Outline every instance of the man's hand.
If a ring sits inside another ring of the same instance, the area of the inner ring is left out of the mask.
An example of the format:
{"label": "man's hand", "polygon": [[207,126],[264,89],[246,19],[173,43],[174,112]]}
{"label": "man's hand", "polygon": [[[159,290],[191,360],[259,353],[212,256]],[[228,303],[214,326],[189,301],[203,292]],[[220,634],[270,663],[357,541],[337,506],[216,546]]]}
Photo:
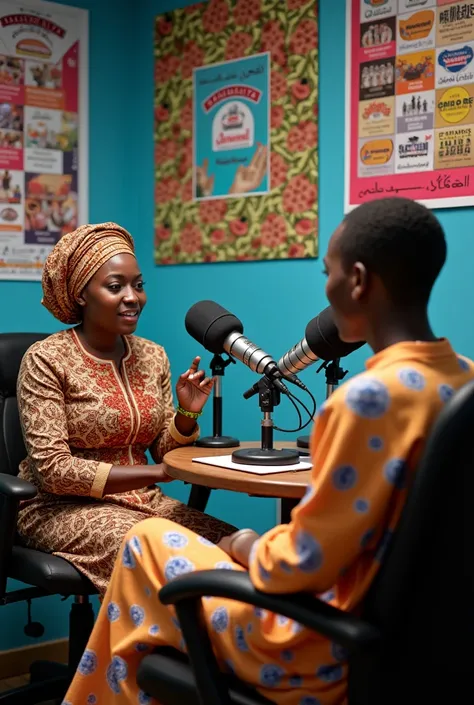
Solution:
{"label": "man's hand", "polygon": [[254,531],[250,529],[243,529],[221,539],[217,545],[235,561],[248,569],[250,552],[255,542],[259,539],[259,535]]}

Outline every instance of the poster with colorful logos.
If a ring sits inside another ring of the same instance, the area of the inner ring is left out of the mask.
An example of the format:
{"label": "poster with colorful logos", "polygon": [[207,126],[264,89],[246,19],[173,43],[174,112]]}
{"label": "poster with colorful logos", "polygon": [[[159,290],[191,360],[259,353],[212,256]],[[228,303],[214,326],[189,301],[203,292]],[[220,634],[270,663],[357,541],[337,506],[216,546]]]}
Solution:
{"label": "poster with colorful logos", "polygon": [[474,134],[474,3],[463,0],[347,0],[347,72],[348,98],[346,104],[346,131],[345,212],[364,202],[385,196],[403,196],[415,199],[431,208],[469,206],[474,204],[474,152],[472,141]]}
{"label": "poster with colorful logos", "polygon": [[270,130],[270,54],[266,52],[249,57],[197,68],[193,72],[194,118],[193,134],[199,135],[199,140],[195,140],[193,152],[193,192],[195,200],[226,197],[237,197],[266,194],[270,191],[269,156]]}
{"label": "poster with colorful logos", "polygon": [[88,15],[86,11],[38,0],[30,0],[21,8],[17,2],[0,0],[0,280],[41,280],[43,261],[61,236],[87,220],[87,101]]}

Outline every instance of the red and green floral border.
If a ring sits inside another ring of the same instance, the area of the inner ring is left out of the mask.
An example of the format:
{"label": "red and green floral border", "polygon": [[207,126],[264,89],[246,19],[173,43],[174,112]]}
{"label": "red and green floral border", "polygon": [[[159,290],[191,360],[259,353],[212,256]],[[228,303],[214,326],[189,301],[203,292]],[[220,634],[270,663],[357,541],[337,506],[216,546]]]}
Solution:
{"label": "red and green floral border", "polygon": [[[155,25],[155,95],[154,99],[155,131],[155,263],[160,264],[176,264],[318,257],[318,14],[316,0],[210,0],[158,16]],[[192,69],[196,67],[259,53],[271,51],[271,191],[268,195],[197,202],[192,200]]]}

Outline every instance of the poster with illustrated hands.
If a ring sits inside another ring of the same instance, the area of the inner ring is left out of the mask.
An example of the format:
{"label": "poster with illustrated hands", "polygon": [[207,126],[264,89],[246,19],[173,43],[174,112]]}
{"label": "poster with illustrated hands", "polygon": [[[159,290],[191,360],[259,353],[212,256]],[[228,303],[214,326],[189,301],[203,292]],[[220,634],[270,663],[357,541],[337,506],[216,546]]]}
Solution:
{"label": "poster with illustrated hands", "polygon": [[87,146],[88,98],[88,11],[39,0],[28,0],[24,3],[7,0],[0,0],[0,280],[41,280],[44,260],[60,237],[88,220],[88,150]]}
{"label": "poster with illustrated hands", "polygon": [[469,206],[474,204],[474,152],[472,140],[474,133],[474,3],[466,0],[346,0],[347,18],[346,51],[346,125],[345,212],[369,200],[386,196],[403,196],[415,199],[431,208]]}
{"label": "poster with illustrated hands", "polygon": [[162,265],[239,261],[312,258],[318,255],[318,21],[316,0],[209,0],[159,15],[155,22],[155,219],[155,263]]}
{"label": "poster with illustrated hands", "polygon": [[194,140],[193,159],[193,193],[195,199],[218,198],[225,196],[237,197],[266,194],[270,192],[270,163],[269,154],[270,132],[270,53],[262,53],[241,59],[233,60],[194,69],[193,76],[194,118],[193,133],[199,135],[199,140]]}

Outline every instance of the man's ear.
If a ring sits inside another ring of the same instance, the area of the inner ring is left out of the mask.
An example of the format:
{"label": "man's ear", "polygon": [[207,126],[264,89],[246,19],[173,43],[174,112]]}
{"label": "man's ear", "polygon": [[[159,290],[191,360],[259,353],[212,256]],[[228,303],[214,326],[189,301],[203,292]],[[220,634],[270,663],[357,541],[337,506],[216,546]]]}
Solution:
{"label": "man's ear", "polygon": [[357,262],[353,264],[351,280],[352,278],[352,289],[351,296],[354,301],[360,301],[363,297],[367,290],[368,284],[368,272],[364,264],[360,262]]}

